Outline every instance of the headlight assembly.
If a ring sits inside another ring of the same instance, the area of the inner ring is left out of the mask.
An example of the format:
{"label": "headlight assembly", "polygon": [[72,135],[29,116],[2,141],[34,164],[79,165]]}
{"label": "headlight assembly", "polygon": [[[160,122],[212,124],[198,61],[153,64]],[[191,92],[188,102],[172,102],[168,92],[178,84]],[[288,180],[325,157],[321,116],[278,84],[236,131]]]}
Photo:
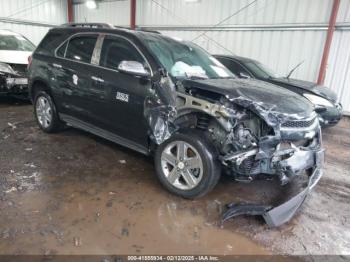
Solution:
{"label": "headlight assembly", "polygon": [[331,102],[326,99],[322,98],[322,97],[310,94],[306,94],[306,93],[302,95],[315,105],[325,106],[328,107],[332,107],[334,106]]}
{"label": "headlight assembly", "polygon": [[0,73],[4,73],[15,74],[14,70],[11,68],[11,66],[5,63],[0,63]]}

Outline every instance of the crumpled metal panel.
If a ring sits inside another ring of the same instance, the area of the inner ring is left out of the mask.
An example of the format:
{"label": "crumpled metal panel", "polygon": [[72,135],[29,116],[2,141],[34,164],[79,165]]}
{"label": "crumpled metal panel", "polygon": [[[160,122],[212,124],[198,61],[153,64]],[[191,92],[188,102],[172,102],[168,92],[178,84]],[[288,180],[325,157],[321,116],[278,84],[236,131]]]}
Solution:
{"label": "crumpled metal panel", "polygon": [[169,77],[165,77],[159,76],[158,81],[153,81],[153,87],[149,95],[145,100],[145,107],[144,114],[148,123],[151,132],[150,135],[151,139],[157,144],[160,144],[167,139],[170,138],[171,134],[175,132],[176,128],[171,120],[176,116],[175,104],[176,102],[176,93],[174,84]]}
{"label": "crumpled metal panel", "polygon": [[[322,176],[323,172],[321,168],[316,168],[313,173],[310,177],[307,186],[294,196],[293,196],[287,201],[283,203],[276,207],[272,207],[269,205],[249,204],[245,203],[241,204],[237,203],[232,203],[227,205],[227,209],[222,215],[221,222],[222,224],[229,219],[241,215],[262,215],[269,227],[277,227],[283,224],[288,222],[295,214],[302,205],[312,189],[318,182]],[[319,152],[322,154],[325,152],[323,150]],[[320,163],[321,166],[324,163]]]}

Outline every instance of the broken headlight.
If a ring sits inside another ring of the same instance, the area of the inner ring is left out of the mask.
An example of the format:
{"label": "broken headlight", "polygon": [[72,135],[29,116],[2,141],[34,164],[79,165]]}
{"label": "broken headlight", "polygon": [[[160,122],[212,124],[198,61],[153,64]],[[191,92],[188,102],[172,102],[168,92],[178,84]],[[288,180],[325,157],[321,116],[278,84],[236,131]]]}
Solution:
{"label": "broken headlight", "polygon": [[15,73],[11,66],[5,63],[0,63],[0,73],[4,73],[15,74]]}

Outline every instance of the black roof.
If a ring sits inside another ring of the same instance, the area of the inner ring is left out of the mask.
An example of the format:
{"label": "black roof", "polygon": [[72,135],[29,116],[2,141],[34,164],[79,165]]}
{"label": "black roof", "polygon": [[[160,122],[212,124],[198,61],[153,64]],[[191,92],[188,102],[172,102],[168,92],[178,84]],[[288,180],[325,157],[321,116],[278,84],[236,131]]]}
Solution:
{"label": "black roof", "polygon": [[233,59],[244,63],[245,62],[256,62],[258,61],[247,57],[238,56],[234,55],[218,54],[214,54],[213,56],[218,58],[219,57]]}
{"label": "black roof", "polygon": [[139,32],[143,32],[160,35],[160,32],[151,30],[141,29],[138,28],[134,30],[127,27],[115,26],[110,24],[104,23],[66,23],[68,24],[63,24],[52,29],[50,30],[55,30],[75,32],[98,32],[115,33],[117,32],[122,34],[135,35],[139,35]]}

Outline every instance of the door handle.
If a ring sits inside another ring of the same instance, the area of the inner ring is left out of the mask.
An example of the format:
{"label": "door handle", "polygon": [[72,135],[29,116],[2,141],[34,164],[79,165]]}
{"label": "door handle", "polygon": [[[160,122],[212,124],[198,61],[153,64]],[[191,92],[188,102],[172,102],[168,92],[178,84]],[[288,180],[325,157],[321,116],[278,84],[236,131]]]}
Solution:
{"label": "door handle", "polygon": [[54,63],[53,64],[52,63],[53,67],[61,69],[62,67],[62,65]]}
{"label": "door handle", "polygon": [[91,76],[91,79],[97,82],[104,83],[104,80],[101,78],[95,76]]}

